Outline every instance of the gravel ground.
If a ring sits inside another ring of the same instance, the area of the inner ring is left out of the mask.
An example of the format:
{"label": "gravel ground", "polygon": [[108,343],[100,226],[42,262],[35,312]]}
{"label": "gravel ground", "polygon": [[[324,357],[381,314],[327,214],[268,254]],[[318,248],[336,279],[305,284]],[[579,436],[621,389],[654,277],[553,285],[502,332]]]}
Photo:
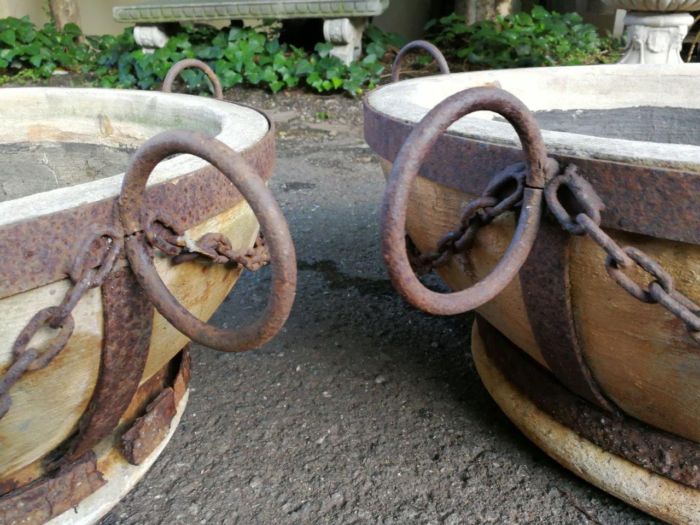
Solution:
{"label": "gravel ground", "polygon": [[[177,433],[156,464],[130,495],[102,520],[102,524],[288,524],[305,523],[440,524],[481,523],[641,524],[655,521],[576,478],[527,441],[490,400],[475,371],[469,349],[470,316],[442,318],[426,316],[406,305],[393,291],[380,260],[377,217],[384,184],[377,160],[362,139],[362,104],[344,97],[318,97],[296,93],[271,97],[255,90],[229,92],[229,98],[267,109],[278,124],[278,165],[272,188],[285,211],[297,246],[300,275],[296,305],[287,326],[277,339],[260,350],[241,355],[225,355],[195,346],[191,398]],[[249,319],[263,306],[269,273],[246,276],[217,314],[213,322],[232,325]]]}

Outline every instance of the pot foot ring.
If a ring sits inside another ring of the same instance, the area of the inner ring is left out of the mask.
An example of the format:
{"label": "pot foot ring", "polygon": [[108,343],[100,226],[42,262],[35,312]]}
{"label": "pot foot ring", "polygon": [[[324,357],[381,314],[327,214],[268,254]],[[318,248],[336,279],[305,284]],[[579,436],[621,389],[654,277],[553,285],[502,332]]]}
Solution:
{"label": "pot foot ring", "polygon": [[[481,318],[474,322],[472,333],[472,352],[477,370],[488,392],[511,421],[535,444],[560,464],[594,485],[633,506],[669,523],[688,524],[700,524],[700,490],[651,471],[603,448],[562,423],[535,403],[530,394],[513,380],[512,370],[517,368],[521,377],[529,377],[531,383],[541,383],[544,370]],[[640,431],[638,422],[632,423],[626,418],[626,424],[634,428],[635,433]]]}
{"label": "pot foot ring", "polygon": [[190,366],[189,351],[185,349],[159,372],[141,386],[123,417],[121,425],[110,435],[79,459],[63,467],[54,475],[41,478],[0,497],[0,523],[30,525],[85,525],[95,523],[112,509],[137,483],[148,471],[163,451],[175,432],[187,403]]}
{"label": "pot foot ring", "polygon": [[98,447],[98,464],[105,465],[99,469],[106,483],[100,488],[84,499],[75,507],[49,521],[47,525],[84,525],[93,524],[103,517],[129,493],[152,466],[164,450],[176,430],[188,399],[189,391],[185,391],[177,406],[176,411],[162,439],[148,455],[144,457],[139,465],[133,465],[126,461],[119,450],[112,447],[100,456]]}

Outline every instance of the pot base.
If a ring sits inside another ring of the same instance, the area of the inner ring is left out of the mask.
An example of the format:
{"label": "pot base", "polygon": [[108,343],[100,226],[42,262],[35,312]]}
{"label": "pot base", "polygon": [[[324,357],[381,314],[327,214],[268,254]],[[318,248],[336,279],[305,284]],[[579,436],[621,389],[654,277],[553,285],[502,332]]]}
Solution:
{"label": "pot base", "polygon": [[176,413],[170,423],[170,427],[166,435],[151,453],[138,465],[131,465],[124,458],[119,450],[109,445],[102,444],[96,448],[98,465],[106,483],[99,489],[80,502],[77,506],[50,520],[46,525],[91,525],[98,522],[102,518],[126,496],[145,475],[162,453],[174,434],[188,401],[189,391],[188,389],[181,398],[176,409]]}
{"label": "pot base", "polygon": [[509,419],[534,443],[560,464],[594,485],[641,510],[670,523],[687,524],[700,523],[700,491],[651,472],[596,445],[560,423],[533,403],[526,395],[507,379],[497,363],[489,356],[478,326],[475,321],[472,332],[472,352],[477,370],[487,390]]}

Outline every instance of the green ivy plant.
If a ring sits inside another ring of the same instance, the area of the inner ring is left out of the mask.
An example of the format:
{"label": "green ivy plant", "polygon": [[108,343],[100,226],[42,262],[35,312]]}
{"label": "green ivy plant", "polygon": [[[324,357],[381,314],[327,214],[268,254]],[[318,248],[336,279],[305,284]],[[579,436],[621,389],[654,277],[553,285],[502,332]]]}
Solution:
{"label": "green ivy plant", "polygon": [[585,23],[577,13],[562,14],[549,11],[540,6],[535,6],[530,13],[521,12],[468,25],[463,17],[454,14],[430,22],[426,28],[429,38],[445,51],[449,59],[462,63],[464,69],[474,69],[528,67],[601,63],[615,60],[618,54],[619,43],[599,34],[593,25]]}
{"label": "green ivy plant", "polygon": [[93,55],[91,47],[79,42],[81,31],[75,24],[67,24],[63,31],[58,31],[53,24],[47,24],[39,30],[27,17],[20,19],[9,17],[0,20],[0,70],[3,75],[0,80],[12,78],[34,80],[50,77],[58,68],[70,71],[83,72],[90,62]]}
{"label": "green ivy plant", "polygon": [[[312,53],[283,43],[269,26],[254,29],[237,27],[218,29],[208,26],[183,26],[180,32],[170,38],[166,46],[147,54],[135,43],[131,27],[118,36],[86,37],[84,44],[79,41],[81,33],[77,26],[69,25],[61,32],[49,24],[38,30],[28,19],[0,18],[0,81],[48,78],[58,68],[82,74],[94,83],[103,87],[157,89],[171,66],[183,58],[197,58],[210,64],[219,77],[224,89],[239,85],[258,86],[274,92],[289,88],[304,87],[319,93],[342,91],[358,96],[378,83],[385,69],[384,57],[392,46],[400,43],[400,39],[373,27],[367,32],[366,53],[360,61],[347,66],[330,54],[332,46],[326,43],[318,44]],[[208,80],[199,70],[184,70],[182,77],[191,92],[209,93]]]}

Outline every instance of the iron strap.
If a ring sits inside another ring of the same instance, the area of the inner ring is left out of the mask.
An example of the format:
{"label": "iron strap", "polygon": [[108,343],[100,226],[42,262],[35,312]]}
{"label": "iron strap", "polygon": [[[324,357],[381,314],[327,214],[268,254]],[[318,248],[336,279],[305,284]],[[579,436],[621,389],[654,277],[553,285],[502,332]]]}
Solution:
{"label": "iron strap", "polygon": [[533,249],[519,274],[519,279],[528,318],[538,346],[549,368],[563,384],[588,401],[609,412],[615,412],[615,407],[605,397],[587,365],[577,333],[571,302],[571,288],[569,270],[570,244],[571,236],[558,225],[543,218]]}
{"label": "iron strap", "polygon": [[[700,174],[665,168],[658,168],[549,154],[563,166],[574,163],[594,187],[607,206],[602,218],[603,227],[700,245],[700,209],[697,205],[697,197],[700,193]],[[478,196],[488,184],[494,174],[515,163],[524,160],[522,152],[517,146],[491,144],[446,132],[442,134],[421,166],[420,176],[454,189]],[[393,163],[402,146],[417,124],[396,119],[376,110],[365,99],[364,108],[364,129],[365,139],[376,154]]]}
{"label": "iron strap", "polygon": [[129,267],[111,273],[102,286],[102,298],[104,317],[104,334],[99,376],[89,404],[78,425],[78,433],[71,441],[68,451],[60,460],[61,464],[76,460],[114,430],[128,407],[141,382],[150,345],[153,316],[153,307],[143,290],[138,284]]}

